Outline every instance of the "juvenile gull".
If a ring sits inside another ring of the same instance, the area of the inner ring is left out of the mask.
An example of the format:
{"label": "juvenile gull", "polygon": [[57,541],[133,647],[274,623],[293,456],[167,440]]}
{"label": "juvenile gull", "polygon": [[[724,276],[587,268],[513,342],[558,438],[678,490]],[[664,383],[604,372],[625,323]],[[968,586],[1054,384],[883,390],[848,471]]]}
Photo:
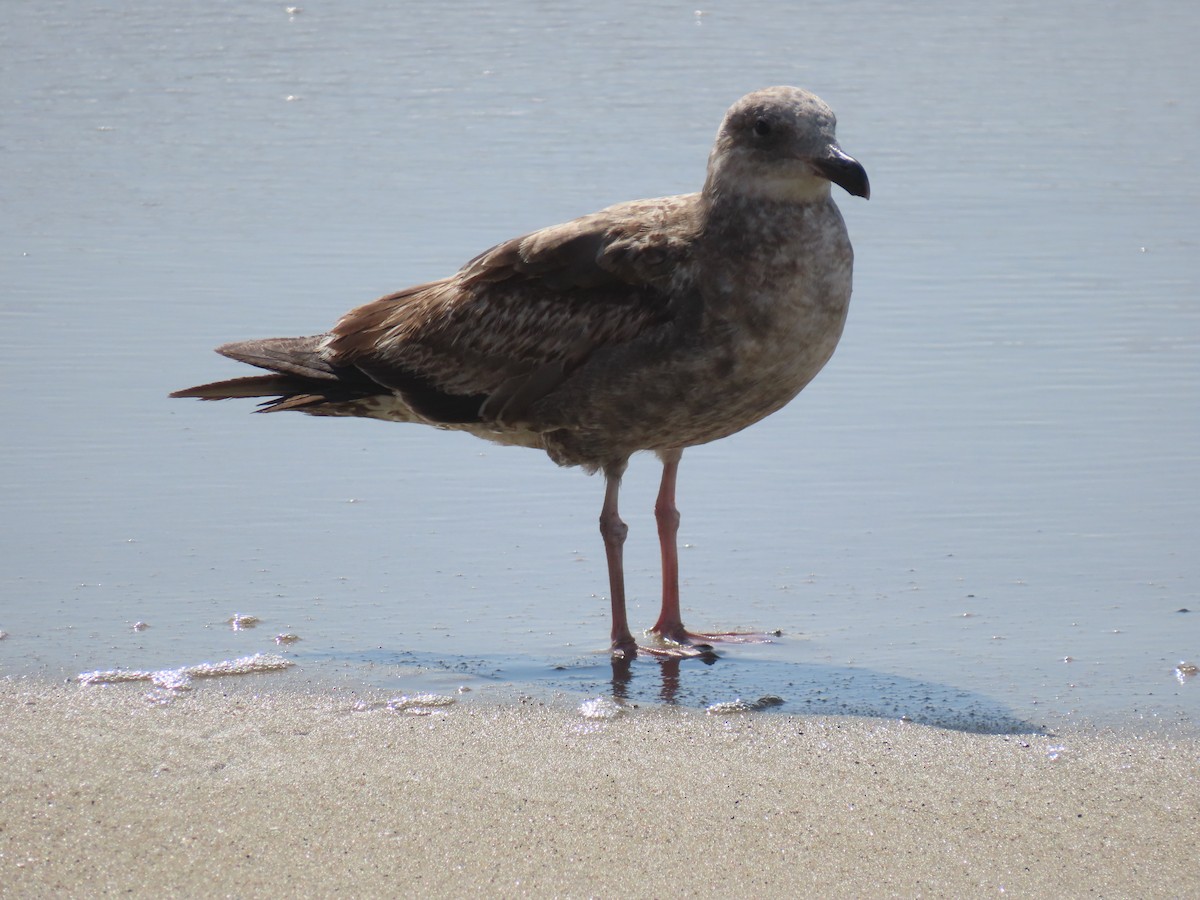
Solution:
{"label": "juvenile gull", "polygon": [[448,278],[402,290],[347,312],[325,335],[235,342],[218,348],[218,353],[272,372],[183,389],[170,396],[208,399],[267,396],[259,411],[296,410],[318,416],[359,416],[466,431],[495,442],[543,449],[556,464],[604,472],[606,484],[600,523],[610,578],[613,653],[630,659],[638,650],[626,617],[622,557],[627,528],[618,513],[618,488],[631,454],[650,449],[663,461],[663,474],[655,508],[662,553],[663,594],[653,653],[694,656],[704,642],[729,635],[698,635],[683,628],[678,589],[676,474],[683,449],[731,435],[785,406],[828,361],[841,335],[851,293],[853,253],[842,218],[831,196],[831,181],[855,196],[870,196],[865,168],[838,147],[833,110],[813,94],[795,87],[773,87],[747,95],[731,107],[720,126],[700,193],[627,202],[502,243],[477,256]]}

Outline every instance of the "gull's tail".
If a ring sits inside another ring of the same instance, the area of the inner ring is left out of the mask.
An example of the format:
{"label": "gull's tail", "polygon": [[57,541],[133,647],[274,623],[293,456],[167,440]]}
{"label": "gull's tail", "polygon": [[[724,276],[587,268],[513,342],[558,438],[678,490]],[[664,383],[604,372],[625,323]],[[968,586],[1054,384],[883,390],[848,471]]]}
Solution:
{"label": "gull's tail", "polygon": [[271,398],[259,405],[262,412],[298,409],[308,412],[331,411],[330,405],[355,401],[380,392],[380,386],[355,368],[332,366],[320,352],[327,335],[305,337],[277,338],[236,342],[217,347],[217,352],[229,358],[268,370],[272,374],[234,378],[192,387],[171,393],[169,397],[214,400],[241,398]]}

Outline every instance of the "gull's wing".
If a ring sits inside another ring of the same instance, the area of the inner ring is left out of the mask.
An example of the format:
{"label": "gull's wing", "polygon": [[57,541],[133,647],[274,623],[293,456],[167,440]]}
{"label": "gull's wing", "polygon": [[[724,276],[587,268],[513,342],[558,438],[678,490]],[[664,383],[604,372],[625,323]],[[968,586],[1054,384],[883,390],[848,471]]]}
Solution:
{"label": "gull's wing", "polygon": [[622,204],[499,244],[469,262],[454,276],[393,294],[352,310],[340,319],[323,345],[322,356],[333,370],[354,369],[401,395],[420,415],[435,422],[493,422],[500,425],[518,424],[532,403],[548,394],[596,350],[632,341],[670,321],[676,313],[670,301],[690,275],[691,250],[699,228],[698,194]]}

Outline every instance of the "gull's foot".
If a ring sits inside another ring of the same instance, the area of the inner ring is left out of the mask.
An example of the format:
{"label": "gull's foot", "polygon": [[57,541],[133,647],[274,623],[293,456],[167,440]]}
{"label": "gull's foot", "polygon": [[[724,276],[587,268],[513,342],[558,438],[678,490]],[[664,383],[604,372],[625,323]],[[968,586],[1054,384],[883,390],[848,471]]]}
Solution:
{"label": "gull's foot", "polygon": [[631,640],[614,643],[611,650],[613,658],[631,661],[640,653],[664,660],[700,659],[709,662],[716,660],[718,655],[712,646],[702,641],[688,641],[684,642],[662,639],[654,644],[639,644]]}
{"label": "gull's foot", "polygon": [[720,642],[731,643],[771,643],[784,633],[780,630],[769,632],[732,632],[700,633],[688,631],[681,624],[674,627],[664,627],[656,626],[648,631],[647,634],[655,635],[664,642],[672,645],[700,647],[705,645],[711,651],[711,644]]}

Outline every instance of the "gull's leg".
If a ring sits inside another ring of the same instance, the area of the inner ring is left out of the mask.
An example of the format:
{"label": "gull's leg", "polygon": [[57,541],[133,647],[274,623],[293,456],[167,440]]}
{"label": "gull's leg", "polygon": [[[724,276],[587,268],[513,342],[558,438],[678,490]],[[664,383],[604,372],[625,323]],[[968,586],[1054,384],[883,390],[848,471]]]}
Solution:
{"label": "gull's leg", "polygon": [[628,658],[636,655],[637,647],[629,628],[626,610],[623,571],[623,546],[628,530],[627,526],[620,518],[618,511],[618,497],[620,481],[627,464],[627,459],[604,467],[605,483],[605,495],[600,518],[600,529],[605,548],[609,575],[612,612],[612,650]]}
{"label": "gull's leg", "polygon": [[662,562],[662,604],[659,618],[650,631],[670,640],[681,643],[687,642],[688,635],[682,624],[679,603],[677,536],[680,514],[675,503],[676,476],[683,449],[674,449],[658,453],[663,465],[663,472],[655,507]]}
{"label": "gull's leg", "polygon": [[677,474],[682,448],[658,452],[663,464],[663,472],[655,507],[662,561],[662,604],[658,620],[650,631],[667,641],[711,653],[711,648],[705,645],[711,641],[754,642],[768,642],[773,635],[734,632],[716,633],[696,633],[686,630],[681,619],[678,574],[677,535],[680,517],[675,500]]}

